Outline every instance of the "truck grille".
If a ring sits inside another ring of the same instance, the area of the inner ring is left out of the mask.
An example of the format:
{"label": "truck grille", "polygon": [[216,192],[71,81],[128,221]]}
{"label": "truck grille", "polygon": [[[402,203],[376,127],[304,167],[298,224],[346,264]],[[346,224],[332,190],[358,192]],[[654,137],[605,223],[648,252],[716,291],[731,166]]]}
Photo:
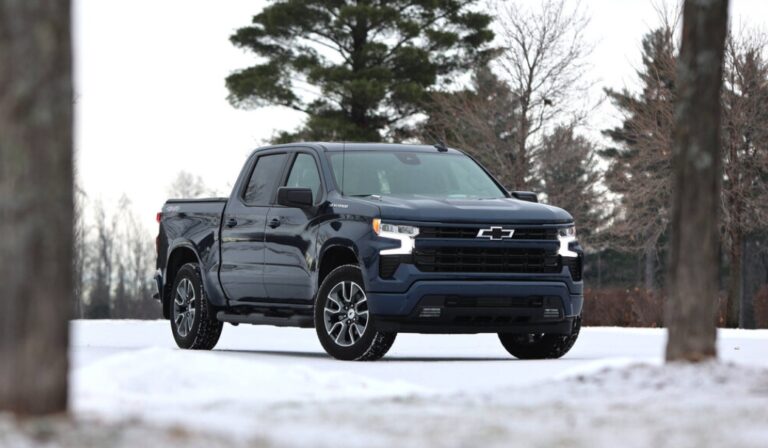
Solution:
{"label": "truck grille", "polygon": [[563,264],[567,266],[570,272],[571,276],[574,281],[582,281],[582,257],[580,256],[578,257],[563,257]]}
{"label": "truck grille", "polygon": [[[432,226],[434,227],[420,227],[417,238],[427,238],[450,239],[456,238],[465,239],[476,238],[480,230],[490,226],[452,227]],[[558,230],[555,228],[529,227],[503,227],[506,228],[514,228],[514,233],[511,240],[557,240],[557,234]]]}
{"label": "truck grille", "polygon": [[500,273],[559,273],[561,269],[559,257],[556,253],[538,249],[514,248],[441,248],[435,249],[420,250],[414,253],[414,261],[418,269],[425,272],[477,272]]}

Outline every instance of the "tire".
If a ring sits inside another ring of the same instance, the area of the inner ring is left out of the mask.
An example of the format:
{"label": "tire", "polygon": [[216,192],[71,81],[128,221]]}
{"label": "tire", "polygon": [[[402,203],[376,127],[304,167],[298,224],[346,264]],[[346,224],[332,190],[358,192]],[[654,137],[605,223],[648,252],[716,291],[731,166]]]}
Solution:
{"label": "tire", "polygon": [[368,361],[377,360],[384,356],[394,343],[396,333],[381,332],[376,330],[375,319],[369,312],[361,270],[356,265],[346,265],[334,269],[324,280],[319,290],[315,305],[315,327],[319,341],[329,355],[340,360],[349,360]]}
{"label": "tire", "polygon": [[177,273],[171,292],[170,315],[170,322],[173,336],[178,346],[183,349],[204,350],[210,350],[214,348],[218,341],[222,331],[223,323],[216,320],[215,316],[211,315],[202,283],[202,279],[198,265],[194,263],[189,263],[182,266]]}
{"label": "tire", "polygon": [[574,345],[579,335],[581,324],[581,315],[575,319],[571,334],[566,335],[548,334],[521,334],[499,333],[498,335],[501,342],[505,349],[512,355],[519,359],[555,359],[564,356]]}

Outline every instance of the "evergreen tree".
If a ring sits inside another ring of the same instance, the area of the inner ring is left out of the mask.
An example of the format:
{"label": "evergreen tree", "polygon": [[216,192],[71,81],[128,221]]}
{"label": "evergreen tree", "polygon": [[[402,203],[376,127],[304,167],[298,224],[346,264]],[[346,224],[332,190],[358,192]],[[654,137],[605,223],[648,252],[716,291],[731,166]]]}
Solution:
{"label": "evergreen tree", "polygon": [[593,143],[584,137],[576,135],[572,126],[560,126],[544,137],[538,157],[538,177],[547,196],[547,203],[564,208],[573,215],[579,234],[579,239],[587,249],[595,242],[595,233],[602,225],[606,216],[602,195],[597,188],[601,176],[597,166],[597,152]]}
{"label": "evergreen tree", "polygon": [[[306,113],[308,117],[303,127],[294,133],[282,132],[275,140],[350,140],[379,141],[407,128],[407,119],[420,112],[428,91],[454,73],[467,69],[488,55],[483,47],[494,38],[489,27],[491,16],[470,10],[476,0],[303,0],[276,0],[254,17],[251,25],[238,30],[230,39],[234,45],[252,51],[260,58],[257,64],[235,72],[226,79],[232,105],[245,108],[272,105],[286,106]],[[307,84],[320,91],[316,99],[308,101],[302,93]]]}
{"label": "evergreen tree", "polygon": [[765,57],[765,50],[768,45],[765,35],[759,34],[729,37],[724,63],[723,110],[723,147],[724,175],[722,187],[722,217],[726,247],[729,259],[729,274],[726,325],[730,327],[753,326],[752,297],[744,294],[743,287],[744,255],[747,236],[753,233],[758,234],[765,231],[768,218],[768,130],[768,63]]}
{"label": "evergreen tree", "polygon": [[671,27],[663,27],[645,35],[642,45],[643,51],[642,68],[637,72],[642,88],[640,94],[635,94],[625,89],[621,91],[606,90],[607,95],[622,112],[624,121],[621,127],[604,131],[618,146],[600,152],[610,162],[606,175],[606,183],[610,190],[620,195],[620,214],[615,217],[610,233],[620,248],[640,250],[644,253],[645,288],[654,290],[659,247],[669,228],[669,217],[673,116],[676,87],[674,31]]}

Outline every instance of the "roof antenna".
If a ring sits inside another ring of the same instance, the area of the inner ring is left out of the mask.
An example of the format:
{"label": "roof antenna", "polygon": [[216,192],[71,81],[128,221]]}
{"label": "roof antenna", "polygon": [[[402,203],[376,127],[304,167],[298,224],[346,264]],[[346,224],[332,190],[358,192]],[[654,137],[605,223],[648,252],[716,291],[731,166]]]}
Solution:
{"label": "roof antenna", "polygon": [[431,135],[432,139],[436,142],[432,145],[440,152],[447,152],[448,148],[443,140],[433,135]]}

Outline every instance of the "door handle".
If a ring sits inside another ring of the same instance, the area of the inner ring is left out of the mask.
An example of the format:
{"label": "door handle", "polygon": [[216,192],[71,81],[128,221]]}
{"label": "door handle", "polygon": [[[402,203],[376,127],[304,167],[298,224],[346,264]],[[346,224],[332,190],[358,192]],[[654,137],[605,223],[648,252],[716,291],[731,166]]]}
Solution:
{"label": "door handle", "polygon": [[227,221],[226,226],[230,228],[235,227],[238,223],[236,219],[232,218],[231,218]]}
{"label": "door handle", "polygon": [[273,218],[269,223],[269,227],[274,229],[275,228],[279,227],[282,223],[282,221],[281,220],[277,218]]}

